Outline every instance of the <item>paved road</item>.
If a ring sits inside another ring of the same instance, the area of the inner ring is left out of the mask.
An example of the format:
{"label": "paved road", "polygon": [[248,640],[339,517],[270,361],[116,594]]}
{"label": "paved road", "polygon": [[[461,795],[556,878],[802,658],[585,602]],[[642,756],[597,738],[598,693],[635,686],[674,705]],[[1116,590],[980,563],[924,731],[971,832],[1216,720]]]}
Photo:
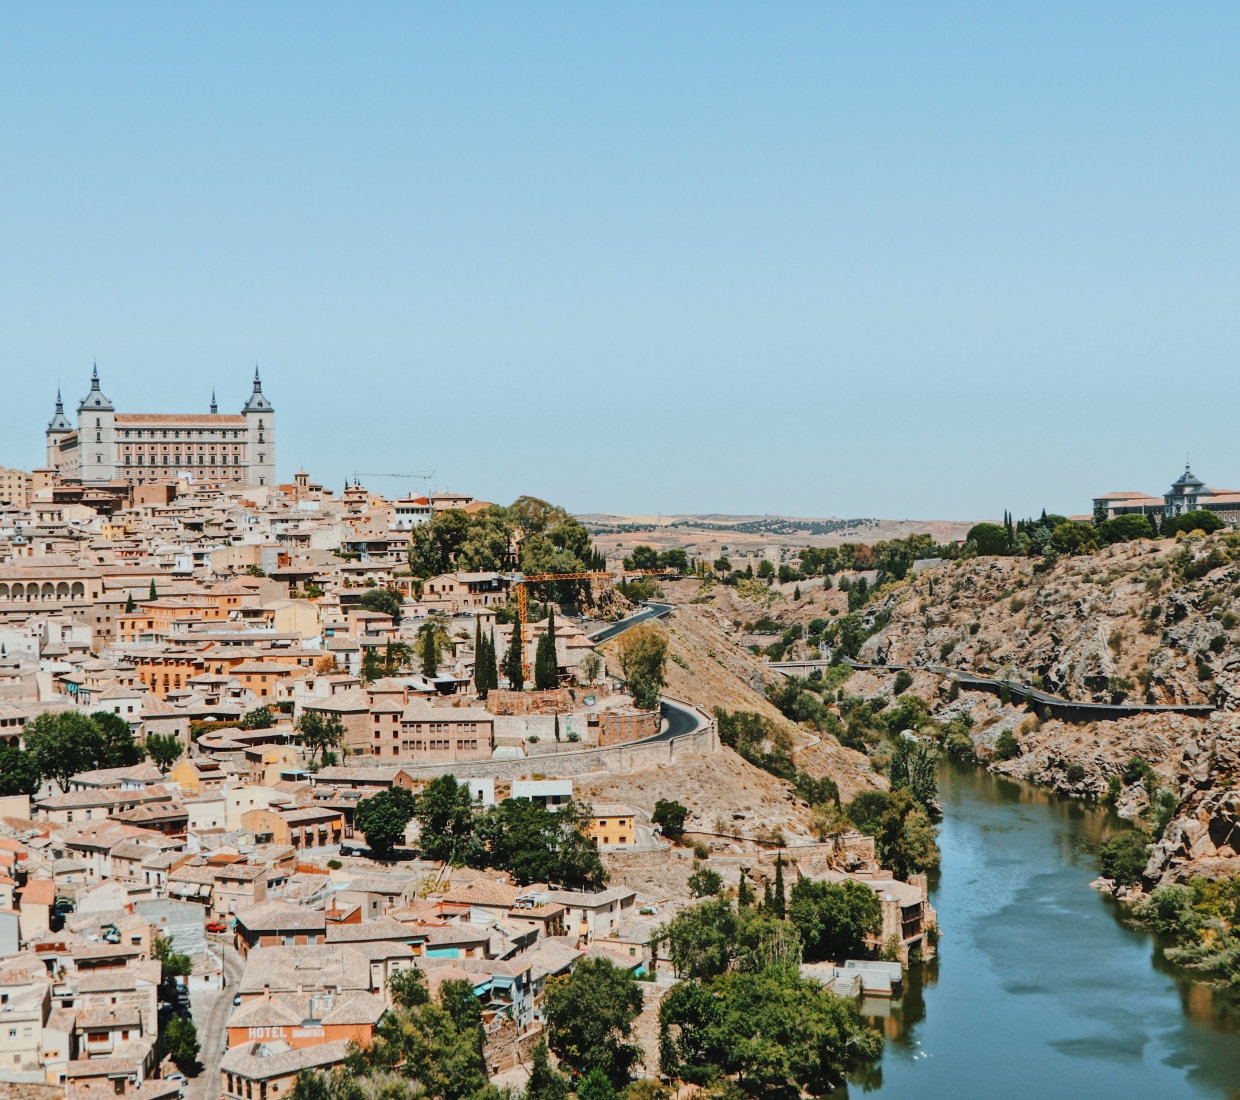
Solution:
{"label": "paved road", "polygon": [[627,618],[599,629],[595,632],[587,635],[596,645],[610,640],[626,630],[643,622],[666,615],[674,609],[674,605],[650,602],[643,606],[642,610]]}
{"label": "paved road", "polygon": [[691,733],[699,726],[700,718],[696,712],[685,706],[663,699],[660,704],[663,717],[667,720],[667,728],[654,737],[645,740],[649,741],[665,741]]}
{"label": "paved road", "polygon": [[202,991],[191,993],[191,1012],[197,1029],[200,1046],[199,1060],[203,1067],[198,1075],[189,1079],[185,1092],[185,1100],[212,1100],[219,1096],[219,1067],[226,1041],[226,1023],[232,1011],[232,1000],[238,988],[243,966],[240,956],[231,946],[225,947],[212,941],[212,948],[223,954],[225,986],[223,990]]}

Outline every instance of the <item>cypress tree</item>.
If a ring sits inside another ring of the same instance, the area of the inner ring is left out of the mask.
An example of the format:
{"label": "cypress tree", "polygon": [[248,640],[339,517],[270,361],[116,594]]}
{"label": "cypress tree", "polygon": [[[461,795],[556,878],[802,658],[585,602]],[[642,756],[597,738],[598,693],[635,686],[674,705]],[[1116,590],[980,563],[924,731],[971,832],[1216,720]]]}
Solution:
{"label": "cypress tree", "polygon": [[149,597],[151,601],[158,599],[158,596],[154,580],[152,579],[150,584]]}
{"label": "cypress tree", "polygon": [[773,907],[772,911],[781,919],[786,917],[786,903],[783,870],[782,853],[777,856],[775,873]]}
{"label": "cypress tree", "polygon": [[558,666],[555,647],[555,631],[554,610],[549,608],[546,630],[538,640],[535,659],[535,690],[549,690],[558,686]]}
{"label": "cypress tree", "polygon": [[557,744],[561,741],[559,717],[557,712],[554,718],[554,734]]}
{"label": "cypress tree", "polygon": [[488,679],[488,688],[493,689],[498,688],[499,678],[498,663],[494,627],[492,626],[488,643],[487,669]]}
{"label": "cypress tree", "polygon": [[511,641],[504,660],[503,671],[510,683],[510,687],[515,691],[522,691],[524,687],[523,654],[522,636],[523,632],[519,622],[514,622]]}
{"label": "cypress tree", "polygon": [[130,592],[127,599],[124,611],[127,614],[132,613],[137,609],[133,597],[132,592]]}
{"label": "cypress tree", "polygon": [[764,885],[764,897],[762,907],[765,911],[772,912],[774,911],[773,895],[772,886],[769,878]]}
{"label": "cypress tree", "polygon": [[422,637],[420,654],[422,665],[422,674],[428,678],[434,678],[437,674],[438,645],[435,636],[434,625],[428,623],[421,628]]}
{"label": "cypress tree", "polygon": [[753,904],[754,896],[743,871],[740,876],[737,897],[738,908],[747,907]]}
{"label": "cypress tree", "polygon": [[474,653],[474,679],[476,692],[485,698],[486,688],[483,670],[484,644],[481,632],[480,620],[476,617],[475,622]]}

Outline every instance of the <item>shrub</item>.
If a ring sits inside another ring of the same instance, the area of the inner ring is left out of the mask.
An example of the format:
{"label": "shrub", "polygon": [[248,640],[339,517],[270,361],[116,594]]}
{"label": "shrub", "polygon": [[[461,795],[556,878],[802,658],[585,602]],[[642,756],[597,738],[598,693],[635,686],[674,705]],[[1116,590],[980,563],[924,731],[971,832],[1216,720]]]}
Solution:
{"label": "shrub", "polygon": [[1068,782],[1074,785],[1083,781],[1085,777],[1085,770],[1083,766],[1078,763],[1073,763],[1066,769],[1066,777]]}
{"label": "shrub", "polygon": [[688,885],[693,896],[699,898],[718,896],[722,890],[723,882],[722,877],[715,871],[701,866],[689,876]]}
{"label": "shrub", "polygon": [[1189,935],[1196,933],[1204,922],[1194,908],[1194,891],[1187,886],[1176,884],[1158,886],[1146,900],[1136,907],[1133,914],[1137,919],[1150,924],[1158,934]]}
{"label": "shrub", "polygon": [[1148,861],[1146,840],[1142,834],[1136,831],[1125,831],[1114,836],[1103,843],[1100,853],[1101,872],[1104,877],[1123,885],[1133,885],[1138,881]]}
{"label": "shrub", "polygon": [[1151,539],[1156,536],[1149,518],[1143,515],[1127,514],[1105,521],[1098,526],[1098,534],[1104,543],[1110,544],[1140,539]]}
{"label": "shrub", "polygon": [[1026,608],[1027,603],[1022,597],[1013,597],[1009,605],[1010,611],[1013,613],[1018,613]]}
{"label": "shrub", "polygon": [[946,660],[954,650],[956,646],[956,641],[955,639],[944,642],[940,647],[940,658]]}
{"label": "shrub", "polygon": [[893,686],[893,694],[899,695],[909,688],[912,684],[914,680],[913,676],[906,670],[899,670],[895,676]]}
{"label": "shrub", "polygon": [[1226,630],[1234,629],[1240,620],[1234,612],[1228,610],[1222,614],[1220,621],[1220,625]]}
{"label": "shrub", "polygon": [[1005,729],[998,737],[995,744],[995,757],[1000,760],[1005,761],[1019,756],[1021,751],[1019,743],[1010,729]]}
{"label": "shrub", "polygon": [[1225,526],[1225,521],[1215,513],[1203,509],[1199,509],[1177,517],[1171,517],[1165,520],[1163,526],[1163,536],[1174,535],[1178,530],[1187,533],[1199,530],[1207,534],[1211,534]]}

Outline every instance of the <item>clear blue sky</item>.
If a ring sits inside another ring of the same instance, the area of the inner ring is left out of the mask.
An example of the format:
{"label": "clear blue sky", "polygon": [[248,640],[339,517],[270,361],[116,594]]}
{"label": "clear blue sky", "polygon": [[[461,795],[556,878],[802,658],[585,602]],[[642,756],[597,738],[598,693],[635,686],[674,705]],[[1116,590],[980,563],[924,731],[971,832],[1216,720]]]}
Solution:
{"label": "clear blue sky", "polygon": [[528,491],[585,512],[744,512],[963,519],[1038,511],[1088,512],[1091,494],[1123,487],[1162,492],[1191,452],[1195,471],[1213,486],[1240,487],[1236,410],[1240,8],[1233,5],[759,4],[119,5],[5,5],[0,54],[0,464],[37,465],[58,379],[75,406],[97,357],[106,392],[122,411],[204,410],[215,387],[225,412],[241,406],[256,360],[280,420],[280,476],[303,466],[335,487],[351,472],[438,470],[437,484],[502,502]]}

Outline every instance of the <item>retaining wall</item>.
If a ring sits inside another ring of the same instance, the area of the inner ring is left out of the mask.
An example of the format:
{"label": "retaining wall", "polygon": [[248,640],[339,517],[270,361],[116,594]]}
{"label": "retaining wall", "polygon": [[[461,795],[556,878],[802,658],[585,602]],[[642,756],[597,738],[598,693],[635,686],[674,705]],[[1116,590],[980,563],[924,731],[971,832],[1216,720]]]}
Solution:
{"label": "retaining wall", "polygon": [[661,710],[641,711],[631,708],[604,711],[600,717],[600,727],[598,737],[598,746],[603,747],[632,742],[655,736],[659,733],[661,725]]}
{"label": "retaining wall", "polygon": [[718,751],[719,745],[716,723],[699,708],[681,703],[697,712],[703,724],[695,732],[667,740],[634,742],[599,748],[578,749],[565,742],[563,751],[541,752],[532,757],[450,762],[420,765],[400,761],[399,766],[415,780],[427,780],[449,773],[462,777],[520,778],[536,772],[550,778],[564,778],[602,772],[621,773],[670,765],[684,756]]}

